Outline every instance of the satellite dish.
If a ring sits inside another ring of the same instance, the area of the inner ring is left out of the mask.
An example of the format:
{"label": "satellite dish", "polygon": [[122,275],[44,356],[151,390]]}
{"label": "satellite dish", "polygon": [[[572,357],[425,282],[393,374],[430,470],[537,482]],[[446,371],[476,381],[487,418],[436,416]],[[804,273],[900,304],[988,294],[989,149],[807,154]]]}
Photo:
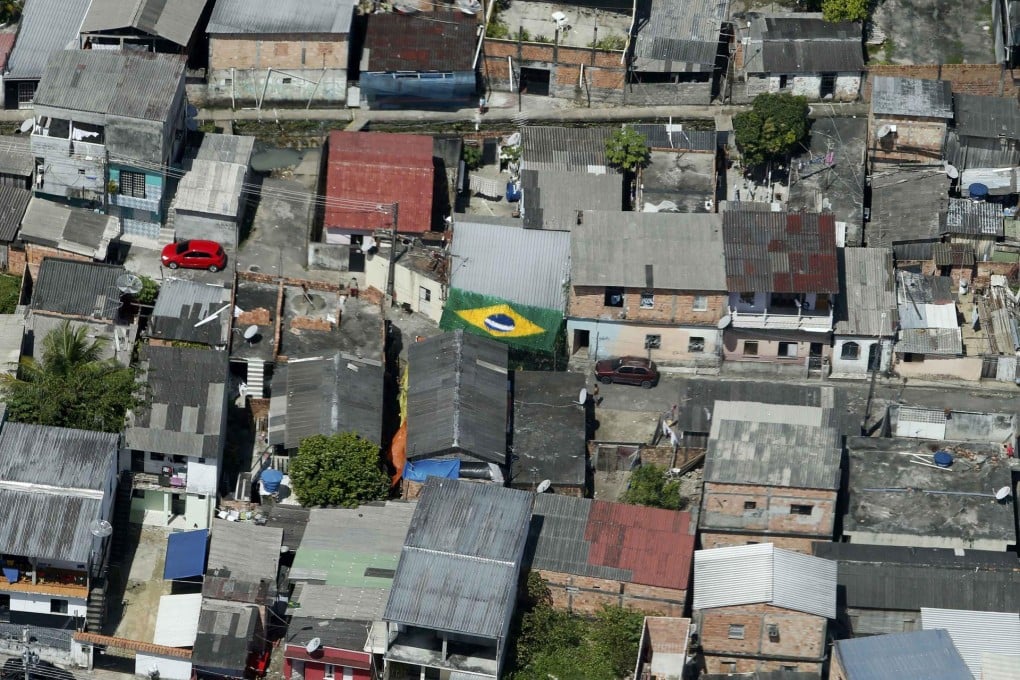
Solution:
{"label": "satellite dish", "polygon": [[552,480],[546,479],[539,484],[536,489],[536,493],[543,493],[549,490],[552,485]]}
{"label": "satellite dish", "polygon": [[100,519],[95,519],[89,524],[89,529],[93,536],[104,538],[109,536],[113,533],[113,528],[110,522]]}
{"label": "satellite dish", "polygon": [[889,125],[881,125],[876,131],[876,137],[880,139],[886,137],[892,130]]}
{"label": "satellite dish", "polygon": [[728,315],[726,315],[721,318],[717,324],[717,329],[724,329],[728,327],[731,322],[731,317]]}
{"label": "satellite dish", "polygon": [[587,403],[588,392],[586,388],[581,388],[578,397],[578,404],[583,405]]}
{"label": "satellite dish", "polygon": [[1003,501],[1011,495],[1011,490],[1009,486],[1005,486],[996,491],[995,496],[996,500]]}
{"label": "satellite dish", "polygon": [[23,133],[29,132],[34,127],[35,123],[35,117],[24,120],[19,129]]}
{"label": "satellite dish", "polygon": [[258,325],[249,325],[244,331],[243,335],[244,339],[249,340],[255,337],[258,332]]}
{"label": "satellite dish", "polygon": [[141,278],[134,274],[126,273],[116,277],[115,285],[122,293],[132,295],[139,293],[142,289],[143,285]]}
{"label": "satellite dish", "polygon": [[946,164],[944,169],[947,176],[951,179],[955,179],[959,177],[960,173],[958,169],[954,166],[950,164]]}
{"label": "satellite dish", "polygon": [[305,649],[308,654],[312,654],[319,650],[322,644],[320,638],[317,637],[310,640],[306,645]]}

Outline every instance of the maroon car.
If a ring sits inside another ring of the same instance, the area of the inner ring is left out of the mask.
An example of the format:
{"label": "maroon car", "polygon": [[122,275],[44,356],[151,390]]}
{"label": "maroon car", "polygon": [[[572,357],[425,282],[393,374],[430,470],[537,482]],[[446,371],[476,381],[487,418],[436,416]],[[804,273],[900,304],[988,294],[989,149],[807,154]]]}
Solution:
{"label": "maroon car", "polygon": [[226,265],[227,257],[221,245],[213,241],[194,239],[169,244],[162,249],[161,260],[162,264],[172,269],[183,268],[206,269],[213,273],[223,269]]}
{"label": "maroon car", "polygon": [[623,357],[614,359],[608,359],[597,362],[595,368],[596,379],[605,384],[618,383],[637,385],[647,389],[657,385],[659,374],[655,363],[649,359],[638,357]]}

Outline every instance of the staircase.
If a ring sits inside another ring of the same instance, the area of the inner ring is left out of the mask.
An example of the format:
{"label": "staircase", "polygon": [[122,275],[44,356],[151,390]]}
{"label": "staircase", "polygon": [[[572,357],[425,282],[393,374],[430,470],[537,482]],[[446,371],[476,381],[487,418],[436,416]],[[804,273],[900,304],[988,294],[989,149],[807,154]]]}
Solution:
{"label": "staircase", "polygon": [[114,508],[112,522],[114,530],[111,539],[109,561],[113,563],[122,563],[126,555],[127,542],[130,520],[130,511],[132,496],[132,476],[130,472],[125,471],[120,474]]}
{"label": "staircase", "polygon": [[176,209],[172,205],[167,214],[166,220],[161,226],[158,239],[159,246],[163,246],[175,242],[175,223]]}
{"label": "staircase", "polygon": [[[247,377],[248,395],[253,398],[258,398],[260,399],[264,397],[264,361],[261,359],[249,359],[247,365]],[[240,342],[247,342],[244,339]]]}
{"label": "staircase", "polygon": [[93,578],[88,600],[86,615],[86,630],[93,632],[101,632],[106,616],[106,593],[108,585],[108,579],[104,576]]}

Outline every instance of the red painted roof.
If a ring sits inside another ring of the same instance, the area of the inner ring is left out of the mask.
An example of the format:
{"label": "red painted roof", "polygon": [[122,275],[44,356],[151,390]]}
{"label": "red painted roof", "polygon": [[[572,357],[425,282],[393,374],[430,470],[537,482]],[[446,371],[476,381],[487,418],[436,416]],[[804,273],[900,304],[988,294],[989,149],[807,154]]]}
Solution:
{"label": "red painted roof", "polygon": [[284,652],[285,658],[323,664],[330,663],[365,670],[371,669],[371,655],[365,652],[348,650],[324,646],[313,655],[308,653],[306,647],[302,645],[286,644]]}
{"label": "red painted roof", "polygon": [[386,208],[382,212],[355,206],[327,204],[324,225],[327,229],[352,230],[366,230],[387,229],[391,227],[390,204],[398,203],[398,232],[419,233],[431,230],[433,190],[433,139],[427,136],[403,134],[333,131],[329,138],[326,194],[328,201],[347,200],[385,204]]}
{"label": "red painted roof", "polygon": [[585,540],[590,542],[589,564],[628,570],[632,572],[631,582],[645,585],[679,589],[688,589],[694,548],[694,536],[690,532],[690,513],[601,501],[593,501],[585,532]]}
{"label": "red painted roof", "polygon": [[15,33],[0,33],[0,69],[5,68],[9,57],[15,43]]}

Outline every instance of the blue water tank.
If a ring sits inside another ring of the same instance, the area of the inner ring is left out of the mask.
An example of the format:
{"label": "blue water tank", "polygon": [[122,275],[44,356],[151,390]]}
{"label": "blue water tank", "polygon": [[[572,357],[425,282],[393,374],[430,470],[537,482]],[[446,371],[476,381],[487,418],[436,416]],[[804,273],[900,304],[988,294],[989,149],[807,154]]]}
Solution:
{"label": "blue water tank", "polygon": [[261,478],[262,484],[266,492],[271,493],[277,492],[284,475],[279,470],[273,469],[267,469],[262,473]]}
{"label": "blue water tank", "polygon": [[949,452],[942,450],[935,452],[933,457],[934,463],[940,467],[947,468],[953,463],[953,456]]}
{"label": "blue water tank", "polygon": [[968,188],[968,194],[973,199],[983,199],[987,197],[989,193],[988,187],[982,183],[971,183]]}
{"label": "blue water tank", "polygon": [[506,184],[506,200],[511,203],[520,201],[522,191],[517,187],[515,183],[511,181]]}

